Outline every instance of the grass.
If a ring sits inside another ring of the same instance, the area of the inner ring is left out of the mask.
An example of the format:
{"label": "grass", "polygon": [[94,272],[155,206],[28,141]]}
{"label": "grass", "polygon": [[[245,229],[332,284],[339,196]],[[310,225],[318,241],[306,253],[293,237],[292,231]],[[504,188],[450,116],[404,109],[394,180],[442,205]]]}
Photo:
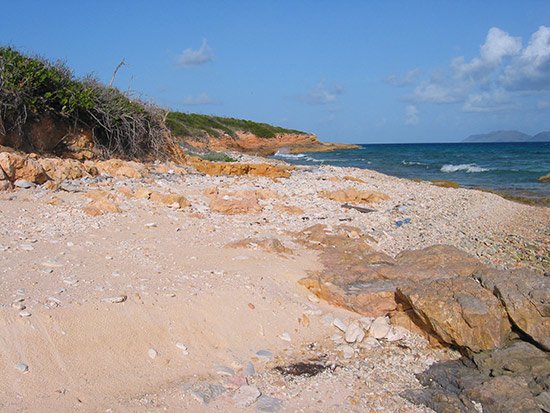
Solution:
{"label": "grass", "polygon": [[163,111],[154,105],[134,99],[115,88],[104,85],[90,77],[77,79],[66,65],[60,62],[51,62],[39,57],[27,56],[10,47],[0,47],[0,135],[8,138],[16,149],[33,149],[34,144],[28,131],[33,122],[48,118],[65,126],[67,132],[83,129],[90,131],[97,148],[107,157],[138,158],[161,154],[168,149],[169,132],[163,121]]}
{"label": "grass", "polygon": [[237,132],[246,132],[251,133],[261,138],[269,139],[283,133],[306,134],[305,132],[274,126],[264,123],[260,123],[246,120],[198,114],[191,114],[179,112],[170,112],[166,118],[166,124],[174,135],[179,136],[201,138],[206,138],[209,136],[220,137],[224,134],[228,135],[233,138],[237,138]]}

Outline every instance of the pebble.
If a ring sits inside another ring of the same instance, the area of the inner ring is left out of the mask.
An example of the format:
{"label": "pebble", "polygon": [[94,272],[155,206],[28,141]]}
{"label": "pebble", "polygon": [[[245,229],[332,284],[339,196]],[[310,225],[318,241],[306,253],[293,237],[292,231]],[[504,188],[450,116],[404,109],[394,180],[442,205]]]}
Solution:
{"label": "pebble", "polygon": [[231,368],[226,366],[220,365],[216,365],[215,368],[216,373],[223,376],[233,376],[235,375],[235,371]]}
{"label": "pebble", "polygon": [[250,377],[252,376],[256,373],[254,365],[250,360],[246,365],[243,371],[244,378],[245,377]]}
{"label": "pebble", "polygon": [[25,305],[21,302],[14,302],[13,304],[12,302],[12,307],[16,309],[21,311],[26,309],[26,305]]}
{"label": "pebble", "polygon": [[264,413],[275,413],[282,409],[283,401],[280,399],[263,395],[258,398],[256,405],[256,411]]}
{"label": "pebble", "polygon": [[19,179],[14,182],[14,186],[25,189],[28,189],[34,187],[35,185],[29,181],[23,179]]}
{"label": "pebble", "polygon": [[343,332],[345,333],[347,329],[347,325],[341,320],[339,318],[335,318],[333,321],[333,325]]}
{"label": "pebble", "polygon": [[391,329],[388,318],[386,317],[377,317],[373,322],[369,330],[369,334],[373,337],[377,339],[381,339],[387,336]]}
{"label": "pebble", "polygon": [[331,338],[334,343],[337,344],[343,344],[344,342],[344,337],[340,334],[333,334]]}
{"label": "pebble", "polygon": [[356,322],[352,322],[348,327],[345,334],[345,341],[349,343],[355,343],[355,342],[359,343],[364,339],[365,335],[365,333],[362,327]]}
{"label": "pebble", "polygon": [[27,364],[20,362],[15,365],[15,368],[22,373],[26,373],[29,371],[29,367]]}
{"label": "pebble", "polygon": [[271,351],[267,350],[258,350],[260,351],[256,352],[256,356],[261,359],[267,360],[268,361],[272,359],[273,355],[273,354]]}
{"label": "pebble", "polygon": [[147,353],[148,355],[151,359],[155,359],[158,355],[158,353],[154,348],[150,348]]}
{"label": "pebble", "polygon": [[331,314],[327,314],[322,317],[321,322],[324,326],[329,326],[333,324],[334,320],[334,316]]}
{"label": "pebble", "polygon": [[370,328],[374,320],[374,318],[372,317],[363,317],[358,320],[361,324],[364,330],[368,331]]}
{"label": "pebble", "polygon": [[338,351],[342,352],[345,359],[350,359],[354,356],[355,352],[354,348],[348,345],[342,345],[338,347]]}
{"label": "pebble", "polygon": [[187,355],[189,354],[187,346],[185,344],[178,342],[177,344],[176,342],[176,347],[182,351],[182,354]]}
{"label": "pebble", "polygon": [[285,332],[279,336],[279,338],[285,341],[290,342],[291,340],[291,338],[288,332]]}
{"label": "pebble", "polygon": [[22,310],[24,311],[19,312],[19,316],[24,318],[26,317],[30,317],[32,314],[28,311],[26,310]]}
{"label": "pebble", "polygon": [[70,278],[68,279],[64,279],[63,282],[68,285],[74,286],[75,285],[79,282],[78,279]]}
{"label": "pebble", "polygon": [[308,294],[307,299],[308,297],[308,300],[314,303],[318,303],[320,301],[318,297],[316,295],[312,294]]}
{"label": "pebble", "polygon": [[110,297],[101,299],[102,302],[115,303],[121,303],[127,300],[127,296],[126,295],[122,295],[120,296]]}
{"label": "pebble", "polygon": [[147,228],[153,228],[157,227],[157,224],[155,223],[146,223],[145,226]]}
{"label": "pebble", "polygon": [[9,247],[8,246],[0,245],[0,250],[1,252],[6,251],[7,251]]}
{"label": "pebble", "polygon": [[20,247],[20,249],[26,251],[30,251],[34,250],[34,247],[32,245],[28,244],[21,244]]}
{"label": "pebble", "polygon": [[205,405],[209,404],[213,400],[217,398],[227,391],[226,390],[225,387],[219,384],[205,383],[201,383],[191,386],[191,394],[196,400]]}
{"label": "pebble", "polygon": [[252,385],[243,385],[236,390],[233,396],[233,399],[236,405],[242,408],[248,407],[254,403],[261,395],[261,393],[257,387]]}

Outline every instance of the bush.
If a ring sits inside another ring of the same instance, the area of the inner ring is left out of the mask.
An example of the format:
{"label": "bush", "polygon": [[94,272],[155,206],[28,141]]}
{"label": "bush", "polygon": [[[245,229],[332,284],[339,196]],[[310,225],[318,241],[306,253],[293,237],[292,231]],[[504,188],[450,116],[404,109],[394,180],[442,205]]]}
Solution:
{"label": "bush", "polygon": [[224,153],[218,152],[209,152],[198,156],[200,158],[207,161],[218,162],[237,162],[237,159],[234,158]]}
{"label": "bush", "polygon": [[35,120],[45,117],[50,117],[67,125],[69,129],[83,128],[91,131],[97,149],[102,150],[105,156],[116,156],[126,158],[139,158],[151,155],[158,156],[168,149],[167,145],[170,135],[163,121],[163,111],[153,105],[137,100],[130,99],[127,95],[115,88],[106,86],[89,77],[81,80],[75,79],[70,69],[60,62],[52,63],[44,59],[26,56],[11,48],[0,48],[0,135],[12,135],[18,137],[20,147],[32,145],[31,141],[25,132],[25,126]]}

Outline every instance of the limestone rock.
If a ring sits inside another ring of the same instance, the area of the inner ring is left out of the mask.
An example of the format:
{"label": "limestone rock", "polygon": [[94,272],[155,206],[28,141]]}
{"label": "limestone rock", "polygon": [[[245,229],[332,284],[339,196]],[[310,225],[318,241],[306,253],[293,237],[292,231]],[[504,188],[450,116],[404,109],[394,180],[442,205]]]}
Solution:
{"label": "limestone rock", "polygon": [[550,173],[547,174],[542,176],[538,178],[539,181],[545,183],[550,183]]}
{"label": "limestone rock", "polygon": [[[90,169],[85,167],[83,163],[73,159],[47,158],[40,158],[38,161],[45,171],[50,179],[59,182],[65,180],[73,180],[88,176],[93,176],[90,173]],[[92,169],[91,172],[95,172]]]}
{"label": "limestone rock", "polygon": [[398,287],[397,294],[414,312],[419,318],[425,328],[432,331],[446,343],[473,352],[477,352],[502,347],[506,342],[511,327],[504,309],[497,298],[473,279],[468,277],[456,277],[444,279],[428,280]]}
{"label": "limestone rock", "polygon": [[26,180],[33,183],[42,184],[48,180],[48,176],[40,164],[37,160],[28,155],[21,155],[16,153],[2,152],[0,155],[0,167],[11,182],[15,181],[19,179]]}
{"label": "limestone rock", "polygon": [[331,191],[322,191],[318,194],[325,198],[335,201],[343,203],[351,202],[352,203],[367,204],[380,202],[391,199],[390,197],[383,193],[375,191],[358,190],[354,188],[348,188]]}
{"label": "limestone rock", "polygon": [[181,209],[187,208],[191,205],[185,197],[181,195],[171,193],[165,194],[160,193],[155,191],[151,191],[149,198],[152,202],[165,205],[177,205]]}
{"label": "limestone rock", "polygon": [[103,161],[97,162],[95,165],[98,171],[102,174],[109,175],[114,177],[129,178],[141,178],[147,173],[146,169],[144,165],[140,163],[131,161],[125,161],[118,159],[111,159]]}
{"label": "limestone rock", "polygon": [[257,197],[252,194],[248,196],[239,198],[226,196],[215,196],[210,202],[210,207],[211,211],[229,215],[240,214],[258,213],[262,211],[263,207],[259,203]]}
{"label": "limestone rock", "polygon": [[257,248],[262,250],[266,252],[271,252],[279,254],[287,254],[292,255],[293,251],[289,248],[285,247],[277,238],[266,238],[262,239],[258,238],[250,238],[250,237],[242,240],[233,242],[225,245],[226,248]]}
{"label": "limestone rock", "polygon": [[487,269],[476,274],[482,285],[497,296],[503,304],[513,324],[547,350],[550,350],[550,278],[542,276],[527,270],[505,271],[491,270]]}
{"label": "limestone rock", "polygon": [[369,330],[369,335],[376,339],[383,339],[389,334],[391,330],[391,326],[387,317],[377,317],[372,323]]}
{"label": "limestone rock", "polygon": [[194,158],[188,162],[199,171],[208,175],[243,175],[258,176],[272,178],[289,178],[291,171],[295,168],[288,166],[280,166],[260,163],[256,164],[252,164],[224,162],[214,162],[206,161],[196,158]]}
{"label": "limestone rock", "polygon": [[119,207],[112,201],[108,199],[99,199],[91,202],[85,207],[84,206],[83,210],[86,214],[92,216],[97,216],[102,215],[108,213],[120,213],[121,211]]}

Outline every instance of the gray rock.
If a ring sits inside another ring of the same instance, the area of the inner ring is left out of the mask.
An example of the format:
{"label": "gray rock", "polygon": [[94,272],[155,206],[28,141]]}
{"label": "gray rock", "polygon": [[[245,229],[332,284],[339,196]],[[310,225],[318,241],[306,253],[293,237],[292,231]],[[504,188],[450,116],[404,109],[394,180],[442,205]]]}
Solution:
{"label": "gray rock", "polygon": [[199,383],[194,385],[190,386],[190,392],[191,396],[201,403],[207,405],[214,400],[226,392],[226,388],[220,384],[206,383]]}
{"label": "gray rock", "polygon": [[233,396],[233,400],[235,401],[236,405],[243,408],[251,405],[261,396],[261,392],[259,390],[256,386],[249,385],[245,385],[238,388]]}
{"label": "gray rock", "polygon": [[14,182],[14,186],[15,186],[19,188],[27,189],[31,188],[35,186],[36,185],[31,182],[23,179],[19,179]]}
{"label": "gray rock", "polygon": [[16,364],[15,368],[22,373],[26,373],[29,371],[29,367],[27,364],[20,362]]}
{"label": "gray rock", "polygon": [[252,376],[256,373],[254,365],[250,360],[246,365],[243,371],[243,373],[244,377],[248,377]]}
{"label": "gray rock", "polygon": [[263,359],[267,361],[271,360],[273,358],[273,354],[271,351],[267,350],[258,350],[260,351],[256,352],[256,356],[261,359]]}
{"label": "gray rock", "polygon": [[256,411],[266,413],[275,413],[282,409],[283,401],[279,399],[263,395],[258,398],[256,405]]}
{"label": "gray rock", "polygon": [[215,368],[216,373],[223,376],[233,376],[235,375],[235,371],[231,368],[226,366],[220,365],[216,365]]}

